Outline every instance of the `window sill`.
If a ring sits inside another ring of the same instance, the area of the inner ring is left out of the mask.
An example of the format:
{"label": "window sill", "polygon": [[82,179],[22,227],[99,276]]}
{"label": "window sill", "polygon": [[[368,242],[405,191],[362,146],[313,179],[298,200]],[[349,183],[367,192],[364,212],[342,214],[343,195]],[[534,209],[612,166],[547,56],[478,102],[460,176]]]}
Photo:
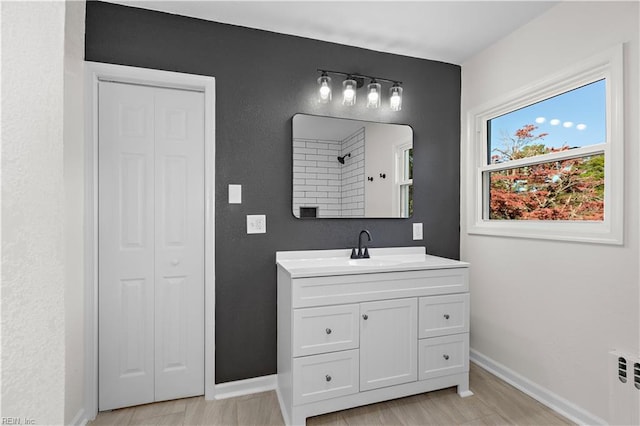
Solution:
{"label": "window sill", "polygon": [[485,220],[474,223],[469,228],[466,234],[527,239],[536,239],[599,244],[618,245],[623,245],[623,236],[622,229],[614,229],[606,222],[532,221],[490,221]]}

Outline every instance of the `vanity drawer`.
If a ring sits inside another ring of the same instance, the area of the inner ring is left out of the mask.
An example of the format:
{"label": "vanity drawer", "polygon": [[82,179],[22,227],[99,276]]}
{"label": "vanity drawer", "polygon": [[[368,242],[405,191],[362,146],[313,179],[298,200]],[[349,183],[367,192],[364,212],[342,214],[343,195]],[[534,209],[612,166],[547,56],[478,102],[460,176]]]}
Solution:
{"label": "vanity drawer", "polygon": [[419,338],[427,338],[452,334],[465,333],[469,331],[469,293],[465,294],[458,294],[439,296],[423,297],[419,299]]}
{"label": "vanity drawer", "polygon": [[318,306],[400,298],[448,294],[468,292],[468,267],[431,270],[423,270],[362,274],[352,274],[292,279],[292,304],[294,308]]}
{"label": "vanity drawer", "polygon": [[293,359],[293,406],[356,393],[359,391],[359,354],[358,349],[298,358]]}
{"label": "vanity drawer", "polygon": [[419,380],[423,380],[443,376],[465,372],[469,371],[469,351],[468,347],[469,343],[469,337],[468,333],[460,334],[419,340]]}
{"label": "vanity drawer", "polygon": [[359,304],[343,305],[313,308],[299,309],[293,310],[293,356],[296,357],[359,348]]}

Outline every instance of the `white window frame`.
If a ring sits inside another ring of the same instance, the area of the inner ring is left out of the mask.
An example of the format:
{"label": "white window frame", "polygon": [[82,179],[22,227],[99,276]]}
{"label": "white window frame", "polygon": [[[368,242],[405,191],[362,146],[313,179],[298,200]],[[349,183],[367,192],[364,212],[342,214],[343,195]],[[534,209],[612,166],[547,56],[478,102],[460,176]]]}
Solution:
{"label": "white window frame", "polygon": [[413,186],[413,179],[404,179],[405,164],[404,161],[404,153],[414,147],[412,141],[395,146],[395,179],[394,202],[395,215],[396,215],[402,218],[409,218],[409,211],[404,215],[402,200],[402,190],[403,186]]}
{"label": "white window frame", "polygon": [[[467,211],[467,233],[472,234],[611,244],[623,245],[624,144],[623,132],[623,45],[617,46],[575,65],[568,69],[491,101],[467,113],[467,162],[469,168],[466,199]],[[605,157],[605,168],[604,221],[558,221],[488,220],[488,173],[523,166],[592,155],[602,153]],[[497,117],[602,79],[606,81],[606,139],[605,143],[497,164],[488,164],[488,121]]]}

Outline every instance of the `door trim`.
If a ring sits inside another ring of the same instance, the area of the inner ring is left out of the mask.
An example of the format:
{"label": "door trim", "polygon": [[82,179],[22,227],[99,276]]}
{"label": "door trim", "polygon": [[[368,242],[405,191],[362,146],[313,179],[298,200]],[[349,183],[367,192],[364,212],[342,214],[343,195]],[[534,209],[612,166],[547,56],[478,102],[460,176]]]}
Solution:
{"label": "door trim", "polygon": [[204,376],[205,399],[210,400],[215,399],[215,172],[215,78],[211,77],[125,66],[91,62],[86,61],[85,66],[85,253],[85,401],[85,411],[89,418],[95,418],[98,408],[98,225],[97,217],[98,209],[98,82],[103,81],[155,86],[167,88],[198,91],[204,94],[205,131],[204,136],[205,167],[205,246],[204,250],[205,262],[204,284],[205,298],[205,355]]}

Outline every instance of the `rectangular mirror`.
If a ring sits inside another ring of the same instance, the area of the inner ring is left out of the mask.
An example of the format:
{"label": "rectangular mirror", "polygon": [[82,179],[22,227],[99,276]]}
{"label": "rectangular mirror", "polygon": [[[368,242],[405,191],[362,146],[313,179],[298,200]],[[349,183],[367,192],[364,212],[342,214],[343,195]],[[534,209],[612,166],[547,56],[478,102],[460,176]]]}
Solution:
{"label": "rectangular mirror", "polygon": [[413,134],[411,126],[299,114],[293,116],[293,192],[292,213],[297,218],[407,218],[413,214]]}

